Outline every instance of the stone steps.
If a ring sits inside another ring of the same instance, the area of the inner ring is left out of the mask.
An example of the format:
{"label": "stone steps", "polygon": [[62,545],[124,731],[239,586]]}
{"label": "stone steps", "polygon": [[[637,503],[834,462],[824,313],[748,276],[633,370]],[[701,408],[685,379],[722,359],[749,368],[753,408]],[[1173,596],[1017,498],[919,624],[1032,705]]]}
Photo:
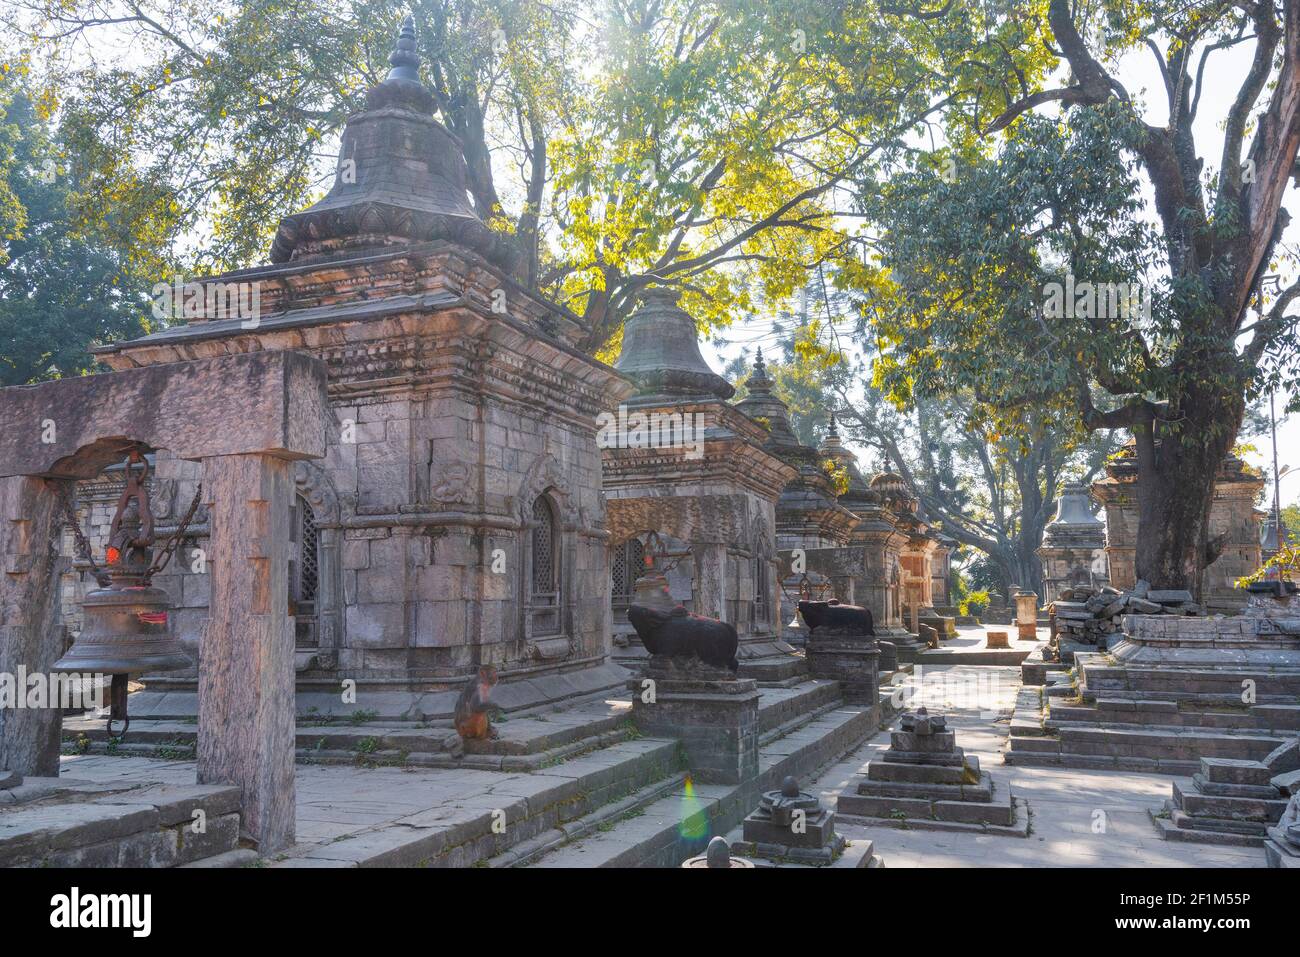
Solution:
{"label": "stone steps", "polygon": [[522,797],[503,794],[498,808],[485,807],[481,802],[426,812],[358,832],[327,844],[300,851],[292,848],[270,865],[277,867],[327,866],[362,867],[466,867],[493,858],[665,780],[672,779],[680,772],[677,742],[671,740],[646,738],[620,743],[566,760],[553,770],[555,784]]}
{"label": "stone steps", "polygon": [[1065,727],[1071,724],[1103,724],[1109,726],[1212,729],[1272,733],[1300,731],[1300,705],[1269,704],[1213,710],[1193,704],[1182,706],[1180,702],[1169,700],[1146,700],[1127,698],[1099,698],[1091,705],[1053,702],[1049,717],[1044,723],[1048,729]]}
{"label": "stone steps", "polygon": [[837,703],[760,746],[758,781],[746,786],[684,784],[673,793],[644,807],[636,817],[616,822],[613,827],[554,850],[529,863],[533,867],[577,867],[674,866],[701,851],[710,836],[729,832],[755,807],[762,791],[775,789],[786,775],[803,780],[857,746],[864,738],[875,731],[873,712],[869,707]]}
{"label": "stone steps", "polygon": [[1059,727],[1057,735],[1030,736],[1013,734],[1003,755],[1005,763],[1023,766],[1059,765],[1093,769],[1113,769],[1189,775],[1198,770],[1201,757],[1218,757],[1261,761],[1287,737],[1196,729],[1169,729],[1088,725]]}
{"label": "stone steps", "polygon": [[80,868],[173,867],[214,859],[238,850],[240,818],[240,789],[222,786],[154,786],[122,789],[88,798],[70,793],[0,810],[0,867],[76,867]]}

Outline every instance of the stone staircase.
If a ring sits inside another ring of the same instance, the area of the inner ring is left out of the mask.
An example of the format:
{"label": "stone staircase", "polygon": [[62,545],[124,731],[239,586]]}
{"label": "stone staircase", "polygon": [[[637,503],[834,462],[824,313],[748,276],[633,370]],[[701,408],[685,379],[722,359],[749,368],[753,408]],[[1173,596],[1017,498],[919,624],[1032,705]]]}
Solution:
{"label": "stone staircase", "polygon": [[[893,714],[886,688],[877,707],[845,704],[838,681],[806,679],[774,683],[760,688],[759,712],[760,760],[758,779],[737,787],[693,783],[678,741],[643,736],[631,721],[630,694],[603,695],[517,712],[495,724],[497,739],[467,743],[462,754],[445,746],[451,727],[368,718],[300,718],[297,733],[299,764],[346,765],[345,774],[394,773],[390,768],[437,769],[427,785],[418,785],[420,806],[324,840],[314,838],[262,861],[268,867],[471,866],[672,866],[701,851],[710,837],[730,831],[756,806],[760,792],[776,788],[787,774],[804,779],[847,753],[876,731],[881,714]],[[181,761],[192,759],[198,726],[186,721],[136,719],[124,744],[105,742],[103,720],[68,719],[65,725],[66,749]],[[233,846],[205,858],[211,866],[246,862]],[[400,792],[387,790],[398,805],[405,801]]]}
{"label": "stone staircase", "polygon": [[786,775],[806,777],[848,752],[876,730],[877,720],[872,708],[864,705],[847,705],[840,699],[837,682],[809,680],[788,688],[763,688],[759,708],[760,742],[758,780],[739,786],[693,783],[684,770],[651,787],[643,788],[624,802],[578,819],[534,840],[514,847],[486,862],[490,866],[579,867],[673,866],[702,851],[710,837],[730,831],[754,808],[762,791],[775,789]]}
{"label": "stone staircase", "polygon": [[[1243,664],[1239,667],[1208,669],[1121,665],[1101,653],[1077,654],[1073,671],[1046,676],[1050,683],[1041,688],[1027,687],[1020,692],[1004,759],[1008,764],[1134,770],[1189,776],[1199,771],[1201,757],[1259,761],[1300,732],[1300,673]],[[1253,689],[1254,702],[1243,704],[1243,691]]]}

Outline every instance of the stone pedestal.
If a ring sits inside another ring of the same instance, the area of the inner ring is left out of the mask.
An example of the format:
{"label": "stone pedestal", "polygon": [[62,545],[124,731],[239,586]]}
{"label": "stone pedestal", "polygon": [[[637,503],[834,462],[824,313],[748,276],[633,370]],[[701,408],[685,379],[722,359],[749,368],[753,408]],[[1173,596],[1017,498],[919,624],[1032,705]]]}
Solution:
{"label": "stone pedestal", "polygon": [[814,864],[830,864],[845,845],[844,839],[835,833],[835,812],[825,809],[815,795],[801,791],[796,778],[786,777],[780,789],[764,793],[757,809],[745,818],[743,825],[744,852],[761,857]]}
{"label": "stone pedestal", "polygon": [[1190,778],[1174,779],[1172,798],[1166,802],[1162,813],[1152,818],[1166,840],[1226,845],[1263,846],[1267,827],[1279,821],[1287,807],[1286,799],[1271,782],[1273,773],[1266,763],[1255,761],[1202,757],[1199,771]]}
{"label": "stone pedestal", "polygon": [[1009,634],[1003,631],[991,630],[986,632],[986,647],[989,649],[1009,649]]}
{"label": "stone pedestal", "polygon": [[902,715],[901,729],[891,732],[891,747],[876,760],[869,763],[865,777],[860,777],[856,790],[841,794],[837,804],[840,815],[866,819],[868,823],[896,827],[943,830],[967,830],[1025,838],[1028,832],[1028,812],[1015,804],[1009,792],[995,794],[995,786],[987,772],[981,772],[977,758],[967,756],[955,743],[955,732],[947,728],[945,716],[931,715],[923,708]]}
{"label": "stone pedestal", "polygon": [[701,783],[738,784],[755,779],[758,773],[758,692],[755,679],[735,679],[727,670],[706,666],[694,658],[668,658],[652,655],[644,677],[631,679],[627,684],[633,695],[633,719],[639,731],[650,736],[675,738],[682,744],[693,780]]}
{"label": "stone pedestal", "polygon": [[290,845],[294,839],[295,805],[294,756],[294,628],[288,615],[289,517],[294,487],[291,462],[263,455],[232,455],[205,459],[204,491],[209,501],[210,535],[211,614],[201,644],[197,757],[198,784],[235,784],[243,789],[243,831],[263,855]]}
{"label": "stone pedestal", "polygon": [[1036,593],[1029,591],[1022,591],[1015,594],[1018,637],[1019,640],[1037,640],[1037,624],[1038,610]]}
{"label": "stone pedestal", "polygon": [[893,672],[898,670],[898,659],[896,646],[894,642],[877,639],[876,646],[880,653],[878,661],[878,673],[884,674]]}
{"label": "stone pedestal", "polygon": [[810,634],[806,646],[809,675],[814,678],[823,678],[839,681],[845,702],[876,704],[879,690],[879,668],[880,652],[874,639],[867,635],[842,635],[834,633],[825,634],[815,627]]}

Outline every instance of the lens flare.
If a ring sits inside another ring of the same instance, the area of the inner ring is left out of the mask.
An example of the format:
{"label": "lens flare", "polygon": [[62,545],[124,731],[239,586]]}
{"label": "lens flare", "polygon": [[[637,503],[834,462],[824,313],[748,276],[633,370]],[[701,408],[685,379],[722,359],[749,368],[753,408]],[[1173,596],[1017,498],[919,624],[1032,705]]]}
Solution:
{"label": "lens flare", "polygon": [[709,819],[702,802],[696,795],[692,780],[688,775],[685,781],[682,799],[679,827],[679,836],[689,842],[702,842],[708,838],[709,828]]}

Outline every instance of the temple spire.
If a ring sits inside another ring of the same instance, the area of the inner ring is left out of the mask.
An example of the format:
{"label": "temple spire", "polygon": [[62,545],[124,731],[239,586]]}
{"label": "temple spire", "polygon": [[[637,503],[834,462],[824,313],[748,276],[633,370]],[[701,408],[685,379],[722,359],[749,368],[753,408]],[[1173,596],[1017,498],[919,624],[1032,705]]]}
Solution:
{"label": "temple spire", "polygon": [[414,17],[408,14],[404,19],[399,29],[394,49],[388,58],[391,68],[385,82],[400,81],[408,81],[419,82],[419,66],[421,61],[416,49],[416,35]]}

